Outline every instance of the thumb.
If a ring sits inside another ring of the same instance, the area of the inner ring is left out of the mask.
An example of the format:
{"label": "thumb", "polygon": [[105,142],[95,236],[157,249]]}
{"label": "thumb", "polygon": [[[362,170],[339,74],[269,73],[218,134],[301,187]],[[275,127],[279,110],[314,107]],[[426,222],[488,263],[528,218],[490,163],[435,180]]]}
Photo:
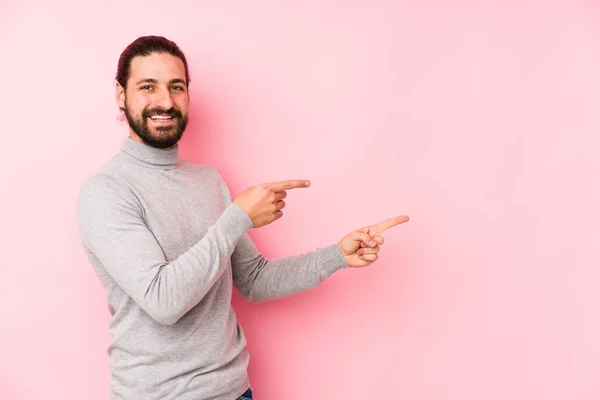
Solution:
{"label": "thumb", "polygon": [[361,247],[373,247],[377,246],[377,243],[372,239],[370,235],[364,232],[359,231],[355,231],[349,234],[349,236],[351,240],[357,242],[361,242]]}

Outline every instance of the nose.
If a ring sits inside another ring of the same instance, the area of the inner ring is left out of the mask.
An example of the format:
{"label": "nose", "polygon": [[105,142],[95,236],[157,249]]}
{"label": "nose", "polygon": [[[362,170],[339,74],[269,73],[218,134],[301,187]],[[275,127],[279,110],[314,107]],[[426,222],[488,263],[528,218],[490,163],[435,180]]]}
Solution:
{"label": "nose", "polygon": [[173,105],[173,102],[170,91],[165,87],[164,87],[157,90],[154,102],[156,106],[162,108],[166,110],[170,109]]}

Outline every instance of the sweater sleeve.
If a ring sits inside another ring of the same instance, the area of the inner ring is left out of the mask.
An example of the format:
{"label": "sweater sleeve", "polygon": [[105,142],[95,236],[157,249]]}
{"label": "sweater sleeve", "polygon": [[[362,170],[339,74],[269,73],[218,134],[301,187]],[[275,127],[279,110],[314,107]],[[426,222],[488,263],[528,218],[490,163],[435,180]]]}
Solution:
{"label": "sweater sleeve", "polygon": [[[247,233],[243,233],[240,238],[232,255],[231,261],[234,284],[243,296],[252,302],[258,302],[276,299],[292,295],[315,287],[336,271],[348,266],[339,249],[337,243],[308,253],[285,258],[269,260],[260,253]],[[221,179],[223,194],[226,204],[231,205],[231,197],[226,183]]]}
{"label": "sweater sleeve", "polygon": [[258,302],[276,299],[292,295],[315,287],[340,268],[348,267],[336,244],[304,254],[291,257],[270,260],[264,257],[257,249],[247,234],[243,234],[232,256],[232,267],[234,283],[236,287],[244,297],[254,302]]}
{"label": "sweater sleeve", "polygon": [[224,271],[239,239],[253,224],[245,212],[234,204],[230,204],[206,234],[187,251],[171,262],[167,262],[160,246],[144,221],[141,207],[134,195],[106,177],[95,177],[87,180],[82,187],[77,202],[77,222],[83,245],[98,261],[118,285],[152,318],[161,324],[172,325],[200,301]]}

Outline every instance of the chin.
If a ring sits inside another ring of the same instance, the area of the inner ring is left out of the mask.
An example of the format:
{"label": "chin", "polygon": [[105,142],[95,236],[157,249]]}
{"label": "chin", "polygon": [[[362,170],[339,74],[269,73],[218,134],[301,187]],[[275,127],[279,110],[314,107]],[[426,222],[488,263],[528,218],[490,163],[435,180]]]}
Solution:
{"label": "chin", "polygon": [[152,140],[156,146],[155,147],[163,148],[167,148],[172,147],[180,141],[181,137],[181,136],[178,137],[173,134],[172,135],[156,134],[158,135],[153,134]]}

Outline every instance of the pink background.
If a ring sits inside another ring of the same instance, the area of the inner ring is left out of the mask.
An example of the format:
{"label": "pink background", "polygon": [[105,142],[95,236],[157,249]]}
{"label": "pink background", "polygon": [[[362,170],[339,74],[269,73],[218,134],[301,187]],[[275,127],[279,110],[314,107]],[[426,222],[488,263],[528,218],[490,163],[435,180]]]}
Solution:
{"label": "pink background", "polygon": [[409,214],[412,222],[389,231],[379,262],[368,269],[341,271],[314,290],[283,300],[253,306],[235,294],[234,302],[250,343],[252,380],[258,400],[350,399],[479,400],[511,399],[586,400],[600,398],[600,311],[599,188],[600,4],[596,1],[327,1],[99,2],[21,2],[0,2],[1,184],[0,399],[104,399],[108,393],[108,314],[103,291],[80,246],[74,218],[74,203],[81,181],[117,151],[128,127],[118,120],[114,96],[114,76],[119,52],[140,34],[162,34],[176,41],[189,57],[192,79],[191,123],[182,145],[185,158],[219,167],[236,195],[249,184],[291,178],[311,179],[312,188],[290,193],[286,216],[280,222],[250,233],[265,256],[288,256],[333,243],[353,229],[398,214]]}

